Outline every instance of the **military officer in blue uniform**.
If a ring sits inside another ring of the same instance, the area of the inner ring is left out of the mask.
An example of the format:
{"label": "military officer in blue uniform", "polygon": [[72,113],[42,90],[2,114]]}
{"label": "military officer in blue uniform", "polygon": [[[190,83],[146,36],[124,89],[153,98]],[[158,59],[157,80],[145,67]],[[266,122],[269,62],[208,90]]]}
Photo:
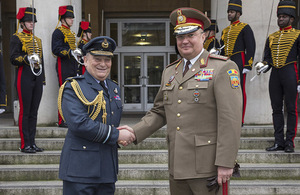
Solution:
{"label": "military officer in blue uniform", "polygon": [[[64,83],[66,78],[76,76],[77,74],[78,64],[75,59],[72,55],[72,51],[76,50],[76,42],[75,33],[70,29],[73,24],[74,20],[74,13],[72,5],[68,5],[64,6],[59,6],[59,21],[62,25],[55,29],[52,35],[52,53],[57,57],[56,68],[58,79],[59,87]],[[64,122],[58,112],[58,126],[61,127],[68,127]]]}
{"label": "military officer in blue uniform", "polygon": [[241,22],[239,19],[242,14],[242,0],[229,0],[228,5],[227,14],[228,12],[228,19],[231,23],[227,28],[223,29],[221,38],[220,43],[223,48],[221,54],[228,57],[238,65],[240,73],[241,88],[243,93],[243,105],[242,122],[242,126],[244,123],[244,119],[246,108],[246,103],[247,101],[245,85],[246,79],[246,74],[252,70],[252,66],[256,47],[254,35],[252,30],[249,24]]}
{"label": "military officer in blue uniform", "polygon": [[216,20],[211,20],[211,25],[207,28],[205,30],[206,39],[203,46],[207,51],[211,51],[213,48],[217,50],[217,51],[220,50],[220,44],[218,40],[215,36],[219,31]]}
{"label": "military officer in blue uniform", "polygon": [[116,130],[120,122],[122,110],[122,102],[120,96],[120,89],[118,84],[108,78],[111,69],[113,53],[116,47],[115,41],[109,37],[101,36],[93,39],[83,47],[84,57],[84,61],[86,68],[85,74],[77,77],[69,78],[60,88],[58,100],[58,107],[62,117],[68,123],[68,129],[61,155],[59,173],[59,178],[63,180],[63,191],[64,195],[79,195],[83,194],[96,195],[113,195],[115,191],[115,183],[117,179],[118,169],[118,142],[122,142],[128,144],[132,142],[135,138],[134,134],[126,130]]}
{"label": "military officer in blue uniform", "polygon": [[[295,29],[291,26],[296,17],[296,6],[294,1],[280,1],[278,5],[277,12],[279,30],[271,34],[267,39],[264,52],[264,63],[269,67],[265,72],[266,72],[272,68],[269,81],[269,94],[271,102],[273,121],[275,141],[273,146],[266,148],[267,151],[271,151],[284,150],[289,153],[294,152],[294,141],[297,131],[297,121],[298,117],[297,104],[298,95],[297,90],[300,91],[299,67],[298,63],[300,51],[300,30]],[[283,103],[284,101],[287,109],[287,122],[286,139],[284,139],[284,124]]]}

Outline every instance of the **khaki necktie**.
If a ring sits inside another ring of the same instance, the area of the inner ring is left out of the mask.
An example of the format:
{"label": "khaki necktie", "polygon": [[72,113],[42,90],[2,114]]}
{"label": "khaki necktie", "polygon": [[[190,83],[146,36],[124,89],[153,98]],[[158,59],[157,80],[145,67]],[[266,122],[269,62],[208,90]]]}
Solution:
{"label": "khaki necktie", "polygon": [[192,63],[188,60],[185,65],[185,70],[184,68],[183,76],[185,76],[185,75],[189,69],[189,65]]}

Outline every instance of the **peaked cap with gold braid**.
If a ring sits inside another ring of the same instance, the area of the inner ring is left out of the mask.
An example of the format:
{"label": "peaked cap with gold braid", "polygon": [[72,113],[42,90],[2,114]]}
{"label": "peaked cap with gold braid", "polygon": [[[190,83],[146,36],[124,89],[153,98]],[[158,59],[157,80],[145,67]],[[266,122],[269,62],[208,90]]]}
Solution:
{"label": "peaked cap with gold braid", "polygon": [[180,8],[173,10],[169,17],[171,22],[173,26],[175,26],[174,30],[174,34],[177,35],[192,33],[201,28],[203,30],[207,28],[211,25],[211,23],[208,17],[203,14],[202,12],[198,10],[193,8],[183,7],[184,8]]}
{"label": "peaked cap with gold braid", "polygon": [[92,39],[86,44],[84,45],[82,50],[84,55],[85,55],[88,53],[93,54],[91,55],[109,56],[113,57],[113,53],[116,48],[116,42],[111,38],[107,36],[100,36]]}

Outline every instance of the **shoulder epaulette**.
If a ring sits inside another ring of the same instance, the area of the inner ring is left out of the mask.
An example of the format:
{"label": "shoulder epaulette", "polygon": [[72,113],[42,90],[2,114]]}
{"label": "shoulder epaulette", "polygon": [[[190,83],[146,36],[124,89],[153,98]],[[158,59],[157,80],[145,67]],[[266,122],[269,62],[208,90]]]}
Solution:
{"label": "shoulder epaulette", "polygon": [[209,56],[210,58],[219,59],[225,61],[226,61],[230,58],[229,57],[215,54],[210,54]]}
{"label": "shoulder epaulette", "polygon": [[82,75],[77,75],[79,76],[70,77],[66,78],[66,81],[69,81],[73,79],[82,79],[85,77]]}
{"label": "shoulder epaulette", "polygon": [[178,59],[175,61],[166,66],[166,68],[167,68],[178,63],[181,59],[182,58]]}
{"label": "shoulder epaulette", "polygon": [[114,80],[110,79],[112,81],[116,84],[118,85],[118,82]]}

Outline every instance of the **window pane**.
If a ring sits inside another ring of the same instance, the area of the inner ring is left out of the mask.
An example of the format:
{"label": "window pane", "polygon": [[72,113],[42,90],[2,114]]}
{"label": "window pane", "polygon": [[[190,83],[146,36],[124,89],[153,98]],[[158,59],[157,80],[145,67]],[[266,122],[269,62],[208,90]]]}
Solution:
{"label": "window pane", "polygon": [[148,99],[147,103],[154,103],[154,100],[159,89],[159,87],[148,87]]}
{"label": "window pane", "polygon": [[127,85],[136,85],[140,84],[139,78],[140,74],[141,62],[141,57],[139,56],[124,56],[124,84]]}
{"label": "window pane", "polygon": [[122,32],[122,45],[125,46],[165,46],[165,23],[123,23]]}
{"label": "window pane", "polygon": [[148,73],[148,79],[149,77],[148,84],[151,85],[160,85],[161,79],[161,75],[163,71],[164,65],[164,56],[149,56],[147,57]]}
{"label": "window pane", "polygon": [[114,55],[114,57],[112,59],[111,75],[111,79],[117,82],[119,82],[118,79],[118,63],[119,65],[118,59],[118,55]]}
{"label": "window pane", "polygon": [[140,94],[140,88],[138,87],[125,87],[124,90],[124,103],[141,103]]}
{"label": "window pane", "polygon": [[118,27],[117,23],[110,23],[110,37],[115,40],[115,41],[117,44],[118,46],[118,30],[117,25]]}

